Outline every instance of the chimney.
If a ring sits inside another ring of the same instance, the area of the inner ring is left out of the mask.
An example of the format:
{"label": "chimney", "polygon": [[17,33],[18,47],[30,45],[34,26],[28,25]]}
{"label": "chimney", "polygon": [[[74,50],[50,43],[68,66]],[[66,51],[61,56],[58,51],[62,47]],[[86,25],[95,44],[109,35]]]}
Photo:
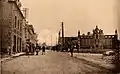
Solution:
{"label": "chimney", "polygon": [[64,23],[62,21],[62,44],[64,44]]}

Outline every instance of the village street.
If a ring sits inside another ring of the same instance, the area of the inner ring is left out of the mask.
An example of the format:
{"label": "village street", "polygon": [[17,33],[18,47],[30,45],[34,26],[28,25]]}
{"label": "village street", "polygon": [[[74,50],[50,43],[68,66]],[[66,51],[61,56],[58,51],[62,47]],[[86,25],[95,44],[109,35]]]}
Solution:
{"label": "village street", "polygon": [[40,52],[38,56],[34,55],[27,57],[29,56],[21,56],[14,59],[10,60],[6,62],[2,62],[2,69],[1,74],[109,74],[107,73],[108,71],[106,70],[101,68],[101,67],[89,64],[87,62],[73,58],[74,57],[70,57],[70,55],[66,52],[56,52],[48,51],[47,50],[46,55],[41,55],[41,54]]}

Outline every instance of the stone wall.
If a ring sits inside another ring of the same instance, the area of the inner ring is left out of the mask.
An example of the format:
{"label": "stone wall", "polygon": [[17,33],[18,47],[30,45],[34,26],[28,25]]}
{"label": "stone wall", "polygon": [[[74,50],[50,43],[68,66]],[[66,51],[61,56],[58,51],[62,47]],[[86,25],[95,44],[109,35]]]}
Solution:
{"label": "stone wall", "polygon": [[[2,2],[2,6],[3,4],[2,8],[1,13],[2,11],[2,22],[1,26],[3,27],[1,29],[2,33],[1,31],[2,35],[2,39],[1,37],[2,41],[2,50],[5,51],[6,51],[7,47],[10,46],[13,50],[12,49],[12,53],[14,49],[14,52],[21,52],[22,50],[22,30],[23,28],[22,27],[24,23],[23,20],[24,22],[23,18],[24,19],[20,11],[15,2],[8,2],[8,0],[4,0],[6,1]],[[16,23],[15,22],[15,16],[16,18]],[[16,35],[16,40],[15,38]],[[15,23],[16,25],[15,27]]]}
{"label": "stone wall", "polygon": [[12,7],[11,4],[8,3],[7,0],[1,2],[2,6],[0,12],[2,13],[1,18],[2,22],[1,20],[1,29],[0,29],[2,37],[1,35],[2,42],[1,40],[2,45],[1,43],[1,49],[2,47],[1,51],[6,52],[7,47],[10,46],[11,46],[12,42],[12,27],[11,23],[13,22],[11,22],[12,16],[12,12],[11,11]]}

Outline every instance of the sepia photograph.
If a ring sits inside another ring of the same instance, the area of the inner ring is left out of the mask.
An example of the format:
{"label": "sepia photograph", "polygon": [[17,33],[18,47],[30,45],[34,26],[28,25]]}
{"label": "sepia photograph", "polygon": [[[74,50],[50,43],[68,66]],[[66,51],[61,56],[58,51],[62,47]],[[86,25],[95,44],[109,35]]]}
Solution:
{"label": "sepia photograph", "polygon": [[0,0],[0,74],[120,74],[120,0]]}

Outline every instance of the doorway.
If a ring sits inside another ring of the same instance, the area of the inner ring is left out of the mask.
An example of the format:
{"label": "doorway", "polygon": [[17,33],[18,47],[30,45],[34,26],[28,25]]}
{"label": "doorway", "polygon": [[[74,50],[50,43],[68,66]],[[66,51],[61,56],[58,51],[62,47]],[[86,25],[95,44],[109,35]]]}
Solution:
{"label": "doorway", "polygon": [[14,34],[14,43],[13,48],[13,52],[16,52],[16,36]]}

